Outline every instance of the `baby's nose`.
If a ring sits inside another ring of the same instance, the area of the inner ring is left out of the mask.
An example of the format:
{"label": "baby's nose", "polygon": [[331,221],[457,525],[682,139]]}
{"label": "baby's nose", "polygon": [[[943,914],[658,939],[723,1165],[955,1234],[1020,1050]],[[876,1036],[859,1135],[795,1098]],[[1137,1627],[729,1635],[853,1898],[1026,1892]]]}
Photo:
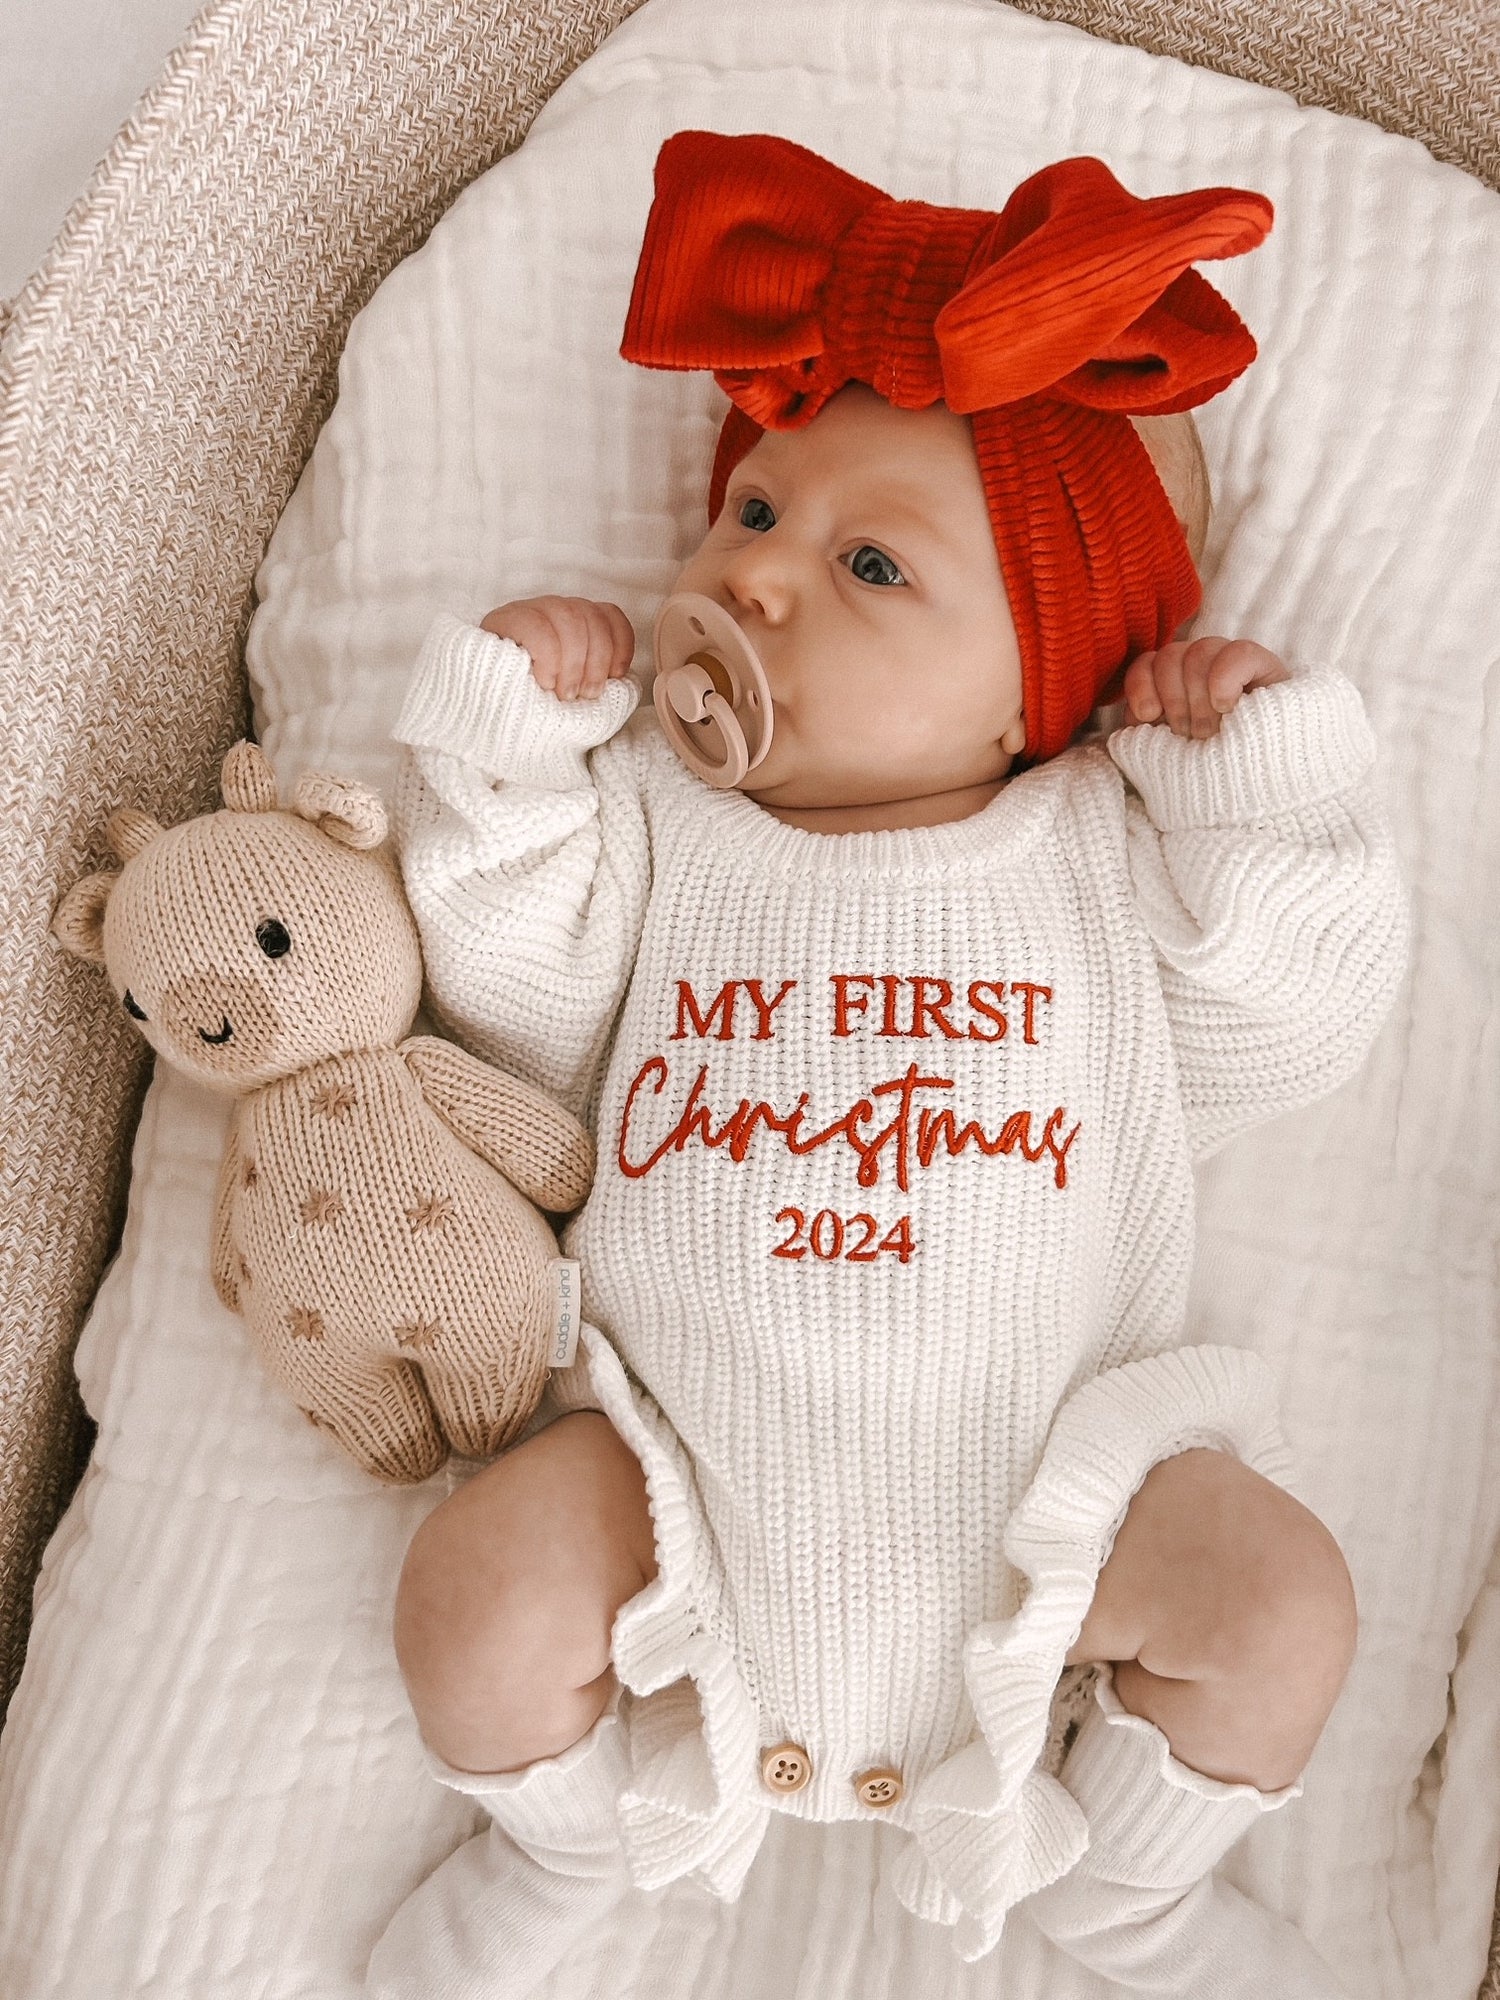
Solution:
{"label": "baby's nose", "polygon": [[794,603],[796,590],[794,564],[781,547],[772,547],[768,534],[736,551],[723,572],[723,581],[731,602],[729,607],[742,624],[748,615],[757,615],[772,625],[784,622]]}

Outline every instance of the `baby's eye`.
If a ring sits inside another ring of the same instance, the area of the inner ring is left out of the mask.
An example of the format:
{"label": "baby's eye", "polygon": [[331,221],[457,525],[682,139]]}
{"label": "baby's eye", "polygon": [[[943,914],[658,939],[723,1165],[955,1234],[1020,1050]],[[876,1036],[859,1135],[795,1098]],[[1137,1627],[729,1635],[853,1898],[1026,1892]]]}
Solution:
{"label": "baby's eye", "polygon": [[145,1012],[140,1006],[128,988],[123,995],[123,1004],[128,1014],[140,1021],[145,1021],[147,1017]]}
{"label": "baby's eye", "polygon": [[743,502],[739,511],[739,524],[759,533],[766,532],[775,524],[776,516],[769,503],[758,497],[750,497]]}
{"label": "baby's eye", "polygon": [[904,585],[906,580],[893,560],[882,551],[872,545],[865,544],[853,551],[845,560],[853,574],[861,581],[875,585]]}

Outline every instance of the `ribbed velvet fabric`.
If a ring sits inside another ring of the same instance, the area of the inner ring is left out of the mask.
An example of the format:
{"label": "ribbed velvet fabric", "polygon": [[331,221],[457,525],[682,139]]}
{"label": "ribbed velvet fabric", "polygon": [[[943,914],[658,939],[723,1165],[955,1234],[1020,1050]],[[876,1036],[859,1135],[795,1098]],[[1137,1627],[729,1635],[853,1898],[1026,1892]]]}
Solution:
{"label": "ribbed velvet fabric", "polygon": [[1227,302],[1189,265],[1255,248],[1272,225],[1271,203],[1254,192],[1220,187],[1141,200],[1092,157],[1062,159],[1021,183],[999,214],[894,199],[807,149],[771,135],[680,131],[664,143],[621,349],[626,359],[657,368],[710,369],[733,403],[721,435],[709,491],[709,519],[717,518],[730,472],[766,429],[800,429],[849,381],[864,382],[896,407],[924,408],[940,400],[969,417],[1021,653],[1028,757],[1035,762],[1064,749],[1129,656],[1162,644],[1197,607],[1201,590],[1184,537],[1129,416],[1180,412],[1208,400],[1250,364],[1256,343]]}

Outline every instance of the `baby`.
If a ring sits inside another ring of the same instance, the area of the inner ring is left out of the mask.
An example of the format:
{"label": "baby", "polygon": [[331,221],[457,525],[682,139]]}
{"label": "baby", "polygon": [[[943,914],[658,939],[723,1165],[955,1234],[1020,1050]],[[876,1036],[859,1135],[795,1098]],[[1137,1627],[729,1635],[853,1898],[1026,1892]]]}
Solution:
{"label": "baby", "polygon": [[[711,367],[732,399],[709,490],[710,529],[675,581],[727,611],[761,660],[775,718],[766,755],[732,789],[706,785],[636,704],[632,627],[618,606],[544,596],[433,629],[397,731],[412,750],[404,860],[436,1005],[465,1041],[591,1115],[601,1163],[564,1248],[582,1263],[584,1318],[578,1362],[554,1375],[552,1419],[437,1507],[414,1539],[398,1591],[396,1649],[434,1770],[493,1816],[399,1911],[370,1964],[382,1998],[525,1993],[626,1886],[695,1878],[734,1896],[774,1811],[898,1829],[892,1885],[970,1959],[992,1950],[1014,1905],[1094,1972],[1154,1996],[1335,1995],[1337,1983],[1299,1935],[1212,1877],[1213,1865],[1260,1816],[1292,1798],[1353,1656],[1354,1594],[1333,1537],[1291,1494],[1268,1370],[1237,1348],[1182,1345],[1196,1161],[1240,1129],[1332,1088],[1359,1064],[1402,971],[1403,901],[1369,777],[1374,746],[1353,686],[1329,668],[1295,673],[1251,641],[1174,636],[1194,608],[1208,492],[1189,409],[1239,374],[1254,343],[1191,262],[1253,247],[1271,221],[1262,197],[1222,189],[1138,202],[1096,160],[1067,160],[1024,183],[999,216],[896,201],[787,141],[682,132],[664,146],[622,352],[647,366]],[[1059,1673],[1101,1662],[1087,1715],[1055,1779],[1038,1768]],[[1127,726],[1069,749],[1098,703],[1120,694]]]}

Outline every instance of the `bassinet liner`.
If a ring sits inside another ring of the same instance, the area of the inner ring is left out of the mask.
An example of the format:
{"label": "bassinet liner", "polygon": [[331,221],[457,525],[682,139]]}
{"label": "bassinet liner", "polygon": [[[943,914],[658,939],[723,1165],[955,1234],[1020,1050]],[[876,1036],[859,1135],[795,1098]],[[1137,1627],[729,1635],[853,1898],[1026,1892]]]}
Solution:
{"label": "bassinet liner", "polygon": [[[35,1562],[76,1476],[84,1446],[69,1365],[72,1342],[122,1207],[127,1140],[142,1081],[141,1050],[97,984],[66,969],[46,932],[58,891],[99,858],[95,843],[107,809],[126,797],[176,819],[209,803],[219,753],[244,722],[241,651],[254,569],[331,401],[337,357],[351,316],[470,179],[517,142],[555,85],[632,9],[631,0],[560,0],[534,5],[228,0],[207,10],[124,132],[44,264],[0,322],[0,806],[6,833],[0,875],[4,994],[0,1039],[0,1694],[20,1672]],[[1500,35],[1488,0],[1451,0],[1404,9],[1241,5],[1222,0],[1164,8],[1099,0],[1033,4],[1026,10],[1274,87],[1423,139],[1434,153],[1500,185]]]}

